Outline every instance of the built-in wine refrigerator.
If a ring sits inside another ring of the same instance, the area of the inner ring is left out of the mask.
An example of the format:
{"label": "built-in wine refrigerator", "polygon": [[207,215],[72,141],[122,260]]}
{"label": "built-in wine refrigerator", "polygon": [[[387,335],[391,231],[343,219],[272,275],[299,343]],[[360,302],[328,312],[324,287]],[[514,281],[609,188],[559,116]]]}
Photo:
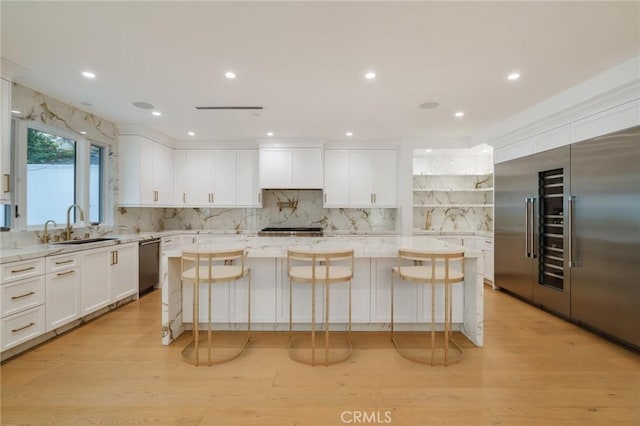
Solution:
{"label": "built-in wine refrigerator", "polygon": [[640,350],[640,225],[640,126],[520,158],[495,164],[495,284],[509,292],[582,325],[606,334]]}

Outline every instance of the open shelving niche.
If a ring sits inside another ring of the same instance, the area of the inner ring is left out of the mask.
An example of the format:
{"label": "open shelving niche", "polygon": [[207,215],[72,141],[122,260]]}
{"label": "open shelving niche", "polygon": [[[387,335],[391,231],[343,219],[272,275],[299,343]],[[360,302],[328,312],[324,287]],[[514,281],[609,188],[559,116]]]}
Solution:
{"label": "open shelving niche", "polygon": [[491,156],[455,152],[431,153],[416,159],[414,150],[413,196],[413,229],[437,232],[462,232],[493,231],[493,166]]}

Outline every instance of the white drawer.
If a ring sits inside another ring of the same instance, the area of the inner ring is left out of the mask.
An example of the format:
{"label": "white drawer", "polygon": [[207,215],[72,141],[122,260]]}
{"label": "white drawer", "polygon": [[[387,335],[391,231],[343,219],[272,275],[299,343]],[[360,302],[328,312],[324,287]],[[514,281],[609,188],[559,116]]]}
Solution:
{"label": "white drawer", "polygon": [[79,266],[79,261],[80,255],[77,253],[70,253],[72,254],[59,255],[46,258],[46,273],[55,272],[72,268]]}
{"label": "white drawer", "polygon": [[45,295],[45,276],[39,276],[37,277],[29,278],[22,280],[13,282],[0,286],[0,317],[3,318],[31,308],[35,307],[44,303]]}
{"label": "white drawer", "polygon": [[492,251],[494,250],[493,245],[493,238],[485,237],[476,237],[476,248],[485,251]]}
{"label": "white drawer", "polygon": [[22,279],[45,274],[44,273],[44,266],[45,264],[43,258],[37,258],[28,260],[8,263],[2,265],[2,284]]}
{"label": "white drawer", "polygon": [[20,344],[32,339],[44,333],[45,327],[45,307],[42,305],[2,319],[1,324],[2,345],[0,349],[4,350]]}

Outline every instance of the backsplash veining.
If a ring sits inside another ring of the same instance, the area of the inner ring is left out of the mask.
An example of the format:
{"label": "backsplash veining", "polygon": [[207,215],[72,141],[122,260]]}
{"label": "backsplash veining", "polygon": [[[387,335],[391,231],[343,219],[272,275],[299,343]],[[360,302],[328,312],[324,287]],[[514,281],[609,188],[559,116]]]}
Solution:
{"label": "backsplash veining", "polygon": [[193,230],[221,230],[254,231],[270,226],[289,227],[321,227],[328,231],[363,232],[374,231],[396,231],[396,209],[341,209],[337,208],[327,209],[322,207],[322,190],[264,190],[263,195],[263,208],[239,208],[227,209],[187,208],[183,209],[171,208],[163,209],[162,230],[186,229]]}
{"label": "backsplash veining", "polygon": [[413,225],[414,229],[425,230],[436,232],[462,232],[493,231],[493,191],[492,187],[493,179],[491,175],[414,175],[413,180]]}

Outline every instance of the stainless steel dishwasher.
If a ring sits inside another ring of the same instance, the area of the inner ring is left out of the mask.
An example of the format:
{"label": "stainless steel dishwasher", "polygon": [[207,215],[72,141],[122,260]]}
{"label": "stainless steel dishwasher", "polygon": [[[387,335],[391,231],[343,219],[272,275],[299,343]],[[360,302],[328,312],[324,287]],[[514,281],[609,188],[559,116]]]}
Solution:
{"label": "stainless steel dishwasher", "polygon": [[153,287],[159,283],[159,267],[160,245],[160,239],[147,239],[139,242],[139,295],[151,290]]}

